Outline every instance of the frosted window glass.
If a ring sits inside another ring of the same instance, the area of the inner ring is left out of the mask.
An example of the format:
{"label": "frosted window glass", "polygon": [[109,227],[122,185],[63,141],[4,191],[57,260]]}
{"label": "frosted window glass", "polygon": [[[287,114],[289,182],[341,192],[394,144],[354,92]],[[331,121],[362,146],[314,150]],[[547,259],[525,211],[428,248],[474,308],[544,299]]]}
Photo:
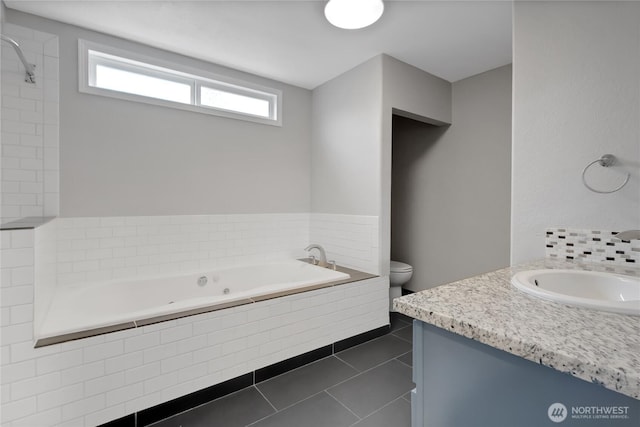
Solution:
{"label": "frosted window glass", "polygon": [[202,86],[201,89],[201,100],[200,104],[204,106],[221,109],[268,118],[270,117],[270,102],[265,99],[256,98]]}
{"label": "frosted window glass", "polygon": [[191,85],[168,80],[128,71],[126,71],[102,65],[96,65],[96,87],[153,98],[182,103],[187,104],[191,104]]}

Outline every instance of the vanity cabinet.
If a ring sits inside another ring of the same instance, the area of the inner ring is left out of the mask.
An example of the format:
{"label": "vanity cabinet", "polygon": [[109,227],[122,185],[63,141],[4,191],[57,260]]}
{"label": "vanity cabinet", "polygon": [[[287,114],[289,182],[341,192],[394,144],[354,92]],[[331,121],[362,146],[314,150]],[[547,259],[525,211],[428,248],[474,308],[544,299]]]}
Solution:
{"label": "vanity cabinet", "polygon": [[418,320],[413,320],[413,380],[416,386],[411,395],[412,427],[522,427],[567,426],[583,427],[592,426],[621,427],[640,427],[640,401],[556,370],[533,362]]}

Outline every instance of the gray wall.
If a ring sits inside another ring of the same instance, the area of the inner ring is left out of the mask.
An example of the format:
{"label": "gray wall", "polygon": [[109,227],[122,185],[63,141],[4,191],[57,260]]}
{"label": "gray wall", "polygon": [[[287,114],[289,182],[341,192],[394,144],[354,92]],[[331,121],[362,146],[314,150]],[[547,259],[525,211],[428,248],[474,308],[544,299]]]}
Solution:
{"label": "gray wall", "polygon": [[392,122],[393,112],[428,123],[440,125],[451,123],[452,105],[452,87],[451,83],[414,67],[387,55],[383,55],[383,95],[381,157],[381,186],[379,190],[381,194],[380,213],[380,269],[386,274],[389,270],[389,260],[391,252],[391,193],[392,171]]}
{"label": "gray wall", "polygon": [[[567,227],[594,230],[640,229],[640,2],[514,2],[513,167],[512,208],[512,264],[543,257],[545,229],[549,227]],[[597,194],[588,190],[581,182],[581,172],[586,165],[607,153],[615,154],[621,162],[607,171],[595,166],[588,175],[592,186],[603,189],[614,188],[622,182],[626,173],[633,174],[625,188],[614,194]]]}
{"label": "gray wall", "polygon": [[[310,91],[86,30],[7,9],[7,21],[56,34],[60,39],[60,166],[60,214],[65,217],[84,216],[248,213],[279,212],[308,212],[310,207],[310,145],[311,95]],[[277,127],[79,93],[78,88],[78,37],[197,68],[280,89],[283,93],[283,127]]]}
{"label": "gray wall", "polygon": [[360,215],[379,215],[380,193],[380,152],[382,108],[382,57],[378,56],[370,60],[318,87],[313,90],[312,157],[311,180],[312,212]]}
{"label": "gray wall", "polygon": [[390,249],[391,134],[392,111],[398,111],[404,115],[439,124],[448,123],[451,119],[451,84],[446,81],[386,55],[379,55],[313,90],[312,157],[312,212],[378,216],[380,221],[378,245],[381,274],[387,275]]}
{"label": "gray wall", "polygon": [[509,264],[511,143],[511,66],[506,66],[453,83],[452,110],[452,126],[438,127],[395,115],[393,123],[392,225],[391,259],[407,262],[415,267],[414,275],[407,288],[416,291],[504,267]]}

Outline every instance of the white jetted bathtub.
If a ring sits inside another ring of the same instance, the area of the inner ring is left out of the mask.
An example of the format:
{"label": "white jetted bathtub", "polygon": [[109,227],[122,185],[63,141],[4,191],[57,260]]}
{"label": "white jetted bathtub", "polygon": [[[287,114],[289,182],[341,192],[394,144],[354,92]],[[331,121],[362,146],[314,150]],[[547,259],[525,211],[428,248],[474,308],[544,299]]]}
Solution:
{"label": "white jetted bathtub", "polygon": [[160,321],[254,302],[275,297],[319,288],[348,279],[349,274],[295,260],[281,261],[247,266],[224,268],[198,275],[76,286],[58,290],[53,300],[37,337],[38,346],[154,323]]}

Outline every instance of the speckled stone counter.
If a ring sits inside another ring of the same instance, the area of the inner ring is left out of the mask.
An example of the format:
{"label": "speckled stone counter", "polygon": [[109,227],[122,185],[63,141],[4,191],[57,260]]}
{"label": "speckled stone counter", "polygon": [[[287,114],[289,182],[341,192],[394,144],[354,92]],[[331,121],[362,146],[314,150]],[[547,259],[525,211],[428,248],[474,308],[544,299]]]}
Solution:
{"label": "speckled stone counter", "polygon": [[606,267],[595,264],[586,264],[546,259],[477,276],[402,297],[394,300],[394,308],[399,312],[424,322],[485,344],[523,358],[605,387],[636,399],[640,399],[640,317],[617,314],[569,306],[536,298],[516,289],[510,282],[511,276],[519,271],[546,268],[556,268],[604,271],[640,276],[640,269],[620,267]]}

